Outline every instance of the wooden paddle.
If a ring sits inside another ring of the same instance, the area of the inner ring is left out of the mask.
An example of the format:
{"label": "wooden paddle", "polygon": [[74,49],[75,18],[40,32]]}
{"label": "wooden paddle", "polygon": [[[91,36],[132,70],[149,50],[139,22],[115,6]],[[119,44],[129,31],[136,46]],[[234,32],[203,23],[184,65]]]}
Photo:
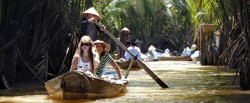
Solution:
{"label": "wooden paddle", "polygon": [[[159,78],[144,64],[141,60],[137,59],[136,58],[136,62],[140,65],[139,66],[145,70],[162,88],[168,88],[168,85],[167,85]],[[111,36],[111,40],[112,39],[121,47],[128,53],[133,57],[135,58],[135,57],[122,43],[117,39],[115,39],[117,38],[113,36],[108,30],[104,29],[104,31],[110,38]],[[95,24],[101,28],[103,28],[103,26],[99,23],[96,21],[94,21]]]}
{"label": "wooden paddle", "polygon": [[127,79],[129,73],[133,64],[134,60],[134,58],[132,58],[128,68],[124,78]]}
{"label": "wooden paddle", "polygon": [[163,53],[165,52],[165,51],[155,47],[156,49],[157,50],[158,50]]}

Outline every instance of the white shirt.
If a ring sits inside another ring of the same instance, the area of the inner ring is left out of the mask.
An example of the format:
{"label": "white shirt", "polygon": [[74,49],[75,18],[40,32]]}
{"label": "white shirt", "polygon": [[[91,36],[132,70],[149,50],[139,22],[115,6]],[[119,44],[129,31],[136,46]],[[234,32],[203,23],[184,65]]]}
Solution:
{"label": "white shirt", "polygon": [[[141,59],[141,52],[140,48],[139,48],[135,46],[134,47],[132,46],[127,49],[135,56],[138,55],[137,58],[137,59]],[[125,51],[125,55],[124,55],[127,62],[131,57],[130,54],[126,52]]]}
{"label": "white shirt", "polygon": [[77,70],[84,69],[86,70],[84,71],[91,71],[90,61],[86,62],[83,62],[81,58],[82,57],[79,57],[77,66]]}

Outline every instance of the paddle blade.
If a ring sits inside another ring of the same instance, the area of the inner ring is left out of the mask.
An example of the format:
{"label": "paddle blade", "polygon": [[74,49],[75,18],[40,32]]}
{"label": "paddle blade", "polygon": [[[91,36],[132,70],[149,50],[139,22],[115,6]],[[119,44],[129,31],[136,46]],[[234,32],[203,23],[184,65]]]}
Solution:
{"label": "paddle blade", "polygon": [[143,62],[137,59],[136,61],[138,65],[146,71],[158,84],[163,88],[169,88],[168,85],[167,85],[159,78],[146,66]]}

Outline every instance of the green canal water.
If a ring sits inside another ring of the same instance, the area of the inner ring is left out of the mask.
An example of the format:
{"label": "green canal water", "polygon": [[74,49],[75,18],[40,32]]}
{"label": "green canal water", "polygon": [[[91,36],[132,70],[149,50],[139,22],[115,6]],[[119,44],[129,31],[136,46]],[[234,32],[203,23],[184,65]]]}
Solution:
{"label": "green canal water", "polygon": [[[119,103],[138,102],[142,103],[146,102],[155,103],[159,102],[163,103],[168,102],[200,102],[239,103],[245,103],[250,102],[250,91],[244,91],[240,89],[239,84],[239,77],[235,76],[235,72],[233,70],[226,67],[220,67],[218,72],[218,66],[202,66],[198,63],[196,63],[185,61],[180,61],[176,62],[172,61],[159,61],[155,62],[145,62],[146,65],[163,81],[170,87],[165,89],[160,87],[143,69],[138,69],[134,71],[130,71],[128,78],[130,82],[126,89],[120,95],[111,98],[95,99],[68,100],[55,100],[50,98],[47,93],[45,89],[41,84],[35,83],[28,83],[16,84],[13,88],[5,90],[0,90],[0,102],[7,103],[66,103],[97,102],[107,103],[114,102]],[[123,75],[127,72],[125,70],[121,70]],[[233,84],[234,79],[235,83]],[[106,68],[110,68],[109,66]]]}

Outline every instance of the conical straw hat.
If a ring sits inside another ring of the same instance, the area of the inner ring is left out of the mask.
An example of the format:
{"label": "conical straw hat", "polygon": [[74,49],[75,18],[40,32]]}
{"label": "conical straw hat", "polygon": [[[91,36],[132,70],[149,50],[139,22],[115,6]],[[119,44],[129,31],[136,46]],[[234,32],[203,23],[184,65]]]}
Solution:
{"label": "conical straw hat", "polygon": [[157,49],[152,45],[149,45],[151,46],[147,49],[150,51],[153,51]]}
{"label": "conical straw hat", "polygon": [[109,44],[104,42],[105,41],[97,40],[93,42],[95,43],[93,44],[103,44],[103,49],[107,54],[110,50],[110,45]]}
{"label": "conical straw hat", "polygon": [[130,30],[126,27],[125,27],[120,31],[125,31],[130,32]]}
{"label": "conical straw hat", "polygon": [[191,47],[192,52],[193,51],[197,48],[196,44],[193,44]]}
{"label": "conical straw hat", "polygon": [[98,17],[99,20],[101,18],[99,14],[98,15],[97,11],[92,7],[88,9],[81,14],[83,15],[88,14],[92,14]]}

